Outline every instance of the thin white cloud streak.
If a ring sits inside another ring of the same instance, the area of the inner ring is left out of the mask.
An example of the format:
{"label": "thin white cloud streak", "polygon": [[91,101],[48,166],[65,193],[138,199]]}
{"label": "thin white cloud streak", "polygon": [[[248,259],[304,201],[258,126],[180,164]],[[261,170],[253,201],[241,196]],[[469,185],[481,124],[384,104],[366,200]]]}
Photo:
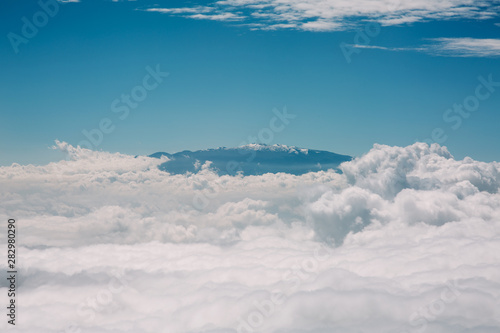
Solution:
{"label": "thin white cloud streak", "polygon": [[[377,145],[366,155],[342,165],[343,175],[330,171],[303,175],[273,174],[244,177],[218,176],[205,167],[198,174],[170,175],[156,169],[162,160],[78,149],[59,142],[58,147],[68,153],[71,160],[40,166],[14,165],[0,168],[0,208],[4,217],[16,217],[19,229],[20,308],[22,320],[16,330],[22,332],[61,332],[73,321],[85,332],[201,332],[220,333],[235,332],[241,321],[256,311],[255,302],[266,302],[273,291],[280,290],[287,296],[255,331],[264,332],[322,333],[326,331],[359,332],[497,332],[500,328],[500,162],[484,163],[469,159],[457,160],[443,147],[418,143],[404,148]],[[93,309],[87,301],[106,289],[116,270],[122,273],[128,284],[108,302]],[[431,308],[446,290],[448,281],[455,285],[457,295],[436,315]],[[192,199],[198,193],[209,194],[209,205],[203,210],[194,209]],[[336,244],[321,261],[314,263],[314,251],[318,246]],[[6,293],[6,282],[1,282],[0,293]],[[5,330],[7,321],[1,321],[0,328]],[[6,263],[2,260],[0,269],[6,270]]]}
{"label": "thin white cloud streak", "polygon": [[388,47],[373,45],[360,45],[356,44],[351,46],[356,48],[367,49],[375,49],[389,51],[413,51],[422,52],[438,56],[455,57],[500,57],[500,39],[489,39],[467,38],[432,38],[434,39],[429,39],[432,43],[418,47]]}
{"label": "thin white cloud streak", "polygon": [[351,46],[353,47],[363,49],[374,49],[390,51],[425,51],[426,49],[421,47],[417,48],[418,47],[388,47],[373,45],[367,45],[355,44]]}
{"label": "thin white cloud streak", "polygon": [[[430,20],[442,20],[466,18],[471,19],[489,19],[497,16],[498,1],[489,1],[481,0],[477,1],[463,0],[449,1],[427,0],[419,1],[383,0],[366,1],[362,0],[235,0],[215,1],[205,6],[176,8],[152,8],[147,11],[162,11],[173,15],[191,13],[198,8],[200,14],[206,14],[208,9],[214,15],[232,14],[247,19],[247,24],[259,24],[253,29],[293,29],[323,31],[345,30],[351,27],[353,18],[365,18],[378,21],[383,25],[398,25]],[[245,13],[244,17],[239,13]]]}
{"label": "thin white cloud streak", "polygon": [[209,15],[203,14],[198,14],[190,15],[187,17],[194,19],[208,20],[223,21],[236,21],[241,20],[244,18],[242,17],[232,13],[222,13],[220,14]]}
{"label": "thin white cloud streak", "polygon": [[151,8],[144,10],[150,12],[155,12],[167,14],[185,14],[184,17],[194,19],[203,20],[226,21],[234,21],[243,20],[244,17],[234,13],[230,12],[214,12],[213,8],[204,6],[196,6],[198,7],[167,8]]}
{"label": "thin white cloud streak", "polygon": [[210,7],[203,6],[199,6],[197,7],[193,7],[171,8],[150,8],[145,10],[145,11],[152,12],[167,13],[178,14],[187,14],[192,13],[190,14],[206,13],[211,11]]}

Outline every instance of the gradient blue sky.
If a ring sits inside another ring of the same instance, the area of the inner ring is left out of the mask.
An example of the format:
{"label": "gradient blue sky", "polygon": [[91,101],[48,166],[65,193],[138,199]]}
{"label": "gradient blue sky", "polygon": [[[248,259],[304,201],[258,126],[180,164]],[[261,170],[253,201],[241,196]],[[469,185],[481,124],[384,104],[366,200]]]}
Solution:
{"label": "gradient blue sky", "polygon": [[[500,81],[500,18],[496,15],[500,1],[482,1],[482,6],[461,6],[446,8],[438,1],[424,0],[421,9],[404,0],[396,9],[387,7],[388,0],[373,0],[373,9],[359,0],[349,2],[304,0],[299,7],[292,4],[279,8],[274,0],[240,2],[224,1],[214,5],[214,1],[88,1],[60,4],[59,12],[26,43],[18,45],[17,54],[8,37],[10,32],[21,35],[24,16],[30,21],[41,9],[36,1],[8,1],[0,3],[0,26],[2,37],[0,45],[0,165],[35,163],[40,164],[59,159],[62,155],[48,149],[56,139],[76,145],[85,138],[81,131],[97,128],[101,119],[109,118],[115,127],[96,149],[131,154],[148,154],[160,151],[172,152],[238,145],[269,125],[273,108],[286,109],[297,116],[281,133],[276,133],[273,142],[358,156],[366,152],[376,143],[404,146],[429,138],[435,128],[440,127],[449,138],[444,143],[457,158],[468,156],[485,161],[500,160],[500,87],[479,105],[478,109],[455,130],[442,119],[445,111],[474,93],[480,76]],[[122,120],[111,109],[111,102],[141,83],[148,66],[157,66],[171,74]],[[354,40],[358,29],[364,29],[367,21],[383,23],[379,33],[363,45]],[[358,51],[347,63],[340,47],[342,42]]]}

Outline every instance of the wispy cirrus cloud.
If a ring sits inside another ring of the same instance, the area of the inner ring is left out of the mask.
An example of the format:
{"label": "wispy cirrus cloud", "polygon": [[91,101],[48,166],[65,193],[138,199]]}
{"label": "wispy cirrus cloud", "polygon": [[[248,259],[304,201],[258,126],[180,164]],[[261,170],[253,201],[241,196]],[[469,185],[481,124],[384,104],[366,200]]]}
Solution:
{"label": "wispy cirrus cloud", "polygon": [[206,14],[197,14],[189,16],[190,18],[195,19],[202,19],[220,21],[236,21],[241,20],[244,18],[242,17],[232,13],[221,13],[219,14],[208,15]]}
{"label": "wispy cirrus cloud", "polygon": [[412,51],[423,52],[438,56],[459,57],[500,57],[500,39],[486,39],[470,38],[437,38],[429,39],[430,43],[416,47],[389,47],[373,45],[352,45],[353,47],[363,49],[374,49],[390,51]]}
{"label": "wispy cirrus cloud", "polygon": [[464,38],[438,38],[431,40],[435,43],[430,47],[429,52],[439,55],[464,57],[496,57],[500,56],[500,39],[486,39]]}
{"label": "wispy cirrus cloud", "polygon": [[237,21],[242,20],[245,18],[236,13],[230,12],[218,11],[211,7],[203,6],[199,6],[195,7],[169,8],[149,8],[144,11],[176,15],[182,15],[187,18],[202,20],[229,21]]}
{"label": "wispy cirrus cloud", "polygon": [[173,8],[150,8],[145,10],[145,11],[152,12],[167,13],[176,14],[190,14],[207,13],[212,11],[213,10],[209,7],[203,6],[199,6],[195,7],[191,7]]}
{"label": "wispy cirrus cloud", "polygon": [[384,25],[397,25],[429,20],[442,20],[466,18],[471,19],[485,19],[497,17],[499,0],[462,0],[448,1],[428,0],[414,1],[392,0],[375,0],[371,1],[359,0],[234,0],[212,1],[209,5],[177,8],[150,8],[145,11],[166,13],[172,15],[182,15],[187,18],[198,19],[203,18],[223,21],[232,20],[244,21],[252,29],[270,30],[281,29],[291,29],[321,31],[345,30],[352,26],[352,18],[358,18],[374,20]]}
{"label": "wispy cirrus cloud", "polygon": [[361,49],[374,49],[392,51],[422,51],[426,50],[425,48],[421,47],[388,47],[373,45],[368,45],[354,44],[353,47]]}

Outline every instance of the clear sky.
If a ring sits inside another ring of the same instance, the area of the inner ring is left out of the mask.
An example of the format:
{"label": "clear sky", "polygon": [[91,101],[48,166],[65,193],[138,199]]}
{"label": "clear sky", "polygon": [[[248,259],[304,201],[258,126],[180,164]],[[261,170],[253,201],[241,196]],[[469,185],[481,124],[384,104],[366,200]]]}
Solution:
{"label": "clear sky", "polygon": [[[490,80],[500,83],[500,34],[499,1],[455,1],[451,3],[429,0],[419,2],[388,0],[360,1],[273,0],[237,1],[98,1],[82,0],[56,4],[54,0],[42,0],[46,8],[35,1],[3,0],[0,5],[0,26],[2,38],[0,44],[0,165],[46,163],[62,156],[48,149],[56,139],[76,145],[86,139],[83,130],[94,134],[94,149],[138,155],[161,151],[172,152],[239,145],[269,127],[276,108],[297,116],[280,131],[273,132],[273,142],[358,156],[368,151],[375,143],[404,146],[436,136],[457,159],[467,156],[486,161],[500,161],[500,84],[484,84]],[[150,73],[158,70],[170,74],[155,77]],[[459,107],[466,102],[468,111]]]}

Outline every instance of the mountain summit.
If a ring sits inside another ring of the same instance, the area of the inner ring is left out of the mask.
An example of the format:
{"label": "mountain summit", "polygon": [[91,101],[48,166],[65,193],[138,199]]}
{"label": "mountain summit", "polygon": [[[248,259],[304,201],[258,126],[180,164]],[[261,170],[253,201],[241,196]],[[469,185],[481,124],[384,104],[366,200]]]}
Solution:
{"label": "mountain summit", "polygon": [[187,172],[195,173],[206,163],[220,175],[234,175],[241,171],[245,175],[261,175],[267,173],[276,173],[281,172],[298,175],[309,172],[332,169],[337,169],[342,162],[350,161],[352,157],[319,150],[307,149],[277,144],[273,145],[255,144],[250,144],[233,148],[223,147],[212,149],[193,151],[188,150],[172,154],[161,152],[153,153],[150,157],[159,158],[166,155],[170,160],[160,165],[160,169],[173,174],[183,174]]}

